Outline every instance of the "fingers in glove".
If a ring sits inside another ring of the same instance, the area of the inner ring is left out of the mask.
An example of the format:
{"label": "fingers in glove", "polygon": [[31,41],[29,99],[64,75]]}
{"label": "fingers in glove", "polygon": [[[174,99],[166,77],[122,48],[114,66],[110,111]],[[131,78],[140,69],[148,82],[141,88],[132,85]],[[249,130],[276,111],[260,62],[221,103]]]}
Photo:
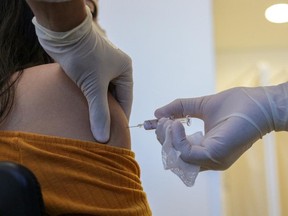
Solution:
{"label": "fingers in glove", "polygon": [[184,127],[179,121],[174,121],[172,125],[171,124],[172,138],[173,136],[172,141],[173,145],[176,150],[181,152],[181,157],[185,162],[192,163],[196,165],[202,165],[204,161],[209,161],[210,163],[211,157],[207,150],[204,146],[200,145],[198,145],[195,143],[191,143],[187,138]]}
{"label": "fingers in glove", "polygon": [[201,118],[203,114],[203,104],[204,106],[206,100],[204,99],[207,97],[197,97],[199,98],[183,99],[177,99],[170,103],[156,110],[154,114],[156,118],[168,117],[172,116],[176,118],[180,118],[184,117],[188,115],[192,117],[194,117]]}
{"label": "fingers in glove", "polygon": [[88,101],[89,109],[89,119],[90,117],[91,130],[95,139],[99,142],[101,143],[105,143],[109,141],[110,135],[110,115],[107,97],[107,92],[102,98],[98,97],[93,98],[92,100]]}
{"label": "fingers in glove", "polygon": [[157,127],[155,131],[158,141],[163,145],[164,141],[165,141],[166,135],[167,127],[172,124],[173,120],[172,120],[168,118],[161,118],[158,122]]}
{"label": "fingers in glove", "polygon": [[[240,118],[238,117],[232,117],[223,122],[215,127],[205,135],[201,145],[186,145],[184,141],[182,140],[180,135],[176,136],[174,135],[175,139],[173,142],[175,147],[179,151],[181,152],[181,158],[186,162],[195,164],[201,166],[201,170],[225,170],[229,168],[241,155],[251,147],[253,143],[260,138],[259,133],[255,126],[250,123],[244,119]],[[181,130],[177,127],[172,126],[172,134],[177,134],[181,133]]]}

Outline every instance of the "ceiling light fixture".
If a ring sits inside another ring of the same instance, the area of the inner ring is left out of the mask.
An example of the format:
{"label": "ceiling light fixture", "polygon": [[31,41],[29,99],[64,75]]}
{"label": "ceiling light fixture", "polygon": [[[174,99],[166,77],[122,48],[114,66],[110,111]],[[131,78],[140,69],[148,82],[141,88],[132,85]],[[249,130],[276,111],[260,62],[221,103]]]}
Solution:
{"label": "ceiling light fixture", "polygon": [[278,3],[280,4],[275,4],[267,8],[265,12],[265,16],[267,20],[273,23],[284,23],[288,22],[288,4],[284,3]]}

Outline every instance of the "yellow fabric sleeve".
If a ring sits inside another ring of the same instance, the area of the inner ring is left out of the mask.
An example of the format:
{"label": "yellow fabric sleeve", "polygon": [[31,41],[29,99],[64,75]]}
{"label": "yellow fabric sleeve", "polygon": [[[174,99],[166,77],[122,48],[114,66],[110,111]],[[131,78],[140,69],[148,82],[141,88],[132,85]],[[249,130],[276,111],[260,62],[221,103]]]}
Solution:
{"label": "yellow fabric sleeve", "polygon": [[13,161],[22,164],[31,170],[36,176],[40,183],[47,212],[50,216],[66,214],[104,215],[115,216],[138,216],[152,215],[146,196],[141,185],[140,176],[140,170],[133,152],[129,150],[105,145],[97,143],[35,134],[19,132],[10,132],[0,131],[0,161]]}

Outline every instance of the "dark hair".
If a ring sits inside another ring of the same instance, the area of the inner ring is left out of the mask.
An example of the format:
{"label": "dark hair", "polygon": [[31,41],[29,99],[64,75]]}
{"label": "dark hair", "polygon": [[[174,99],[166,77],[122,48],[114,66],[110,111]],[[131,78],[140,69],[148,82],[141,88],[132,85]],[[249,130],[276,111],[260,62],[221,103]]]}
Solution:
{"label": "dark hair", "polygon": [[[4,119],[9,112],[13,104],[14,96],[14,84],[21,75],[24,69],[34,66],[53,62],[53,60],[43,49],[38,41],[35,31],[35,28],[31,21],[34,15],[25,0],[0,0],[0,122]],[[12,75],[17,72],[19,72],[15,79],[12,80]]]}

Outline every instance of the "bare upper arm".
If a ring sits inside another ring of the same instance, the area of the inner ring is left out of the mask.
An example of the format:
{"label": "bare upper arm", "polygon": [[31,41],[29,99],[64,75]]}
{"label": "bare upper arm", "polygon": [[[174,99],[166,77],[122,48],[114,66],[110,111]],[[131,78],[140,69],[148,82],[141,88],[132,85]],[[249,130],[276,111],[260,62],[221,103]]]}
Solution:
{"label": "bare upper arm", "polygon": [[[45,65],[30,68],[25,70],[16,87],[15,101],[12,110],[4,122],[0,126],[0,130],[8,130],[29,132],[47,135],[90,141],[95,141],[90,128],[89,113],[88,107],[86,99],[80,89],[71,81],[58,64],[49,64]],[[130,136],[127,119],[123,111],[120,106],[113,97],[109,95],[109,104],[111,119],[111,128],[110,139],[107,145],[116,146],[124,148],[130,148]]]}

